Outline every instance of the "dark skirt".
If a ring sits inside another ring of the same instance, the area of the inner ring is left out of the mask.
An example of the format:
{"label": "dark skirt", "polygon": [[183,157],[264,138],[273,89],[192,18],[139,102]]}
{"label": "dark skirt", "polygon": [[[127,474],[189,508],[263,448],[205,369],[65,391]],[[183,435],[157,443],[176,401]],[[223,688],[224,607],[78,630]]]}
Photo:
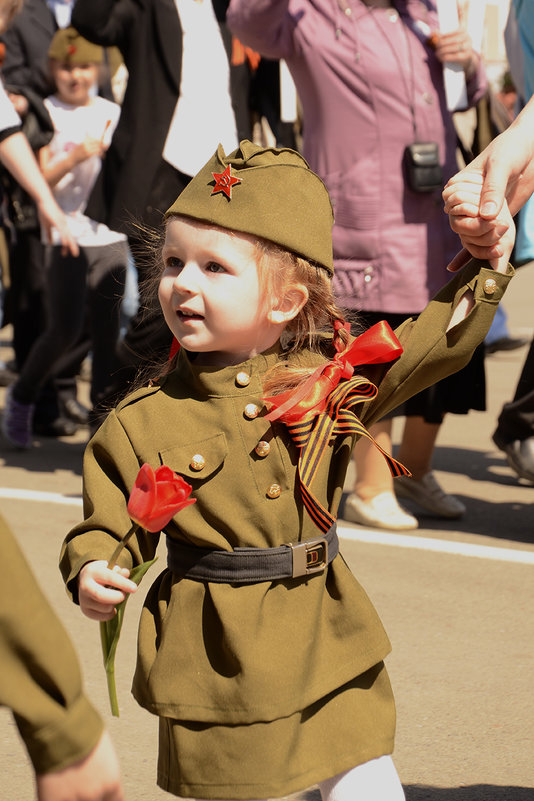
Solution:
{"label": "dark skirt", "polygon": [[[484,359],[485,355],[484,343],[481,343],[475,350],[471,359],[465,367],[415,395],[404,403],[386,415],[385,419],[400,416],[420,416],[428,423],[441,424],[446,413],[459,414],[466,414],[471,410],[486,411],[486,387]],[[418,315],[371,312],[358,312],[352,320],[352,333],[356,335],[381,320],[386,320],[394,330],[409,317],[416,319]]]}
{"label": "dark skirt", "polygon": [[255,799],[278,798],[300,791],[355,766],[393,751],[395,728],[395,706],[388,675],[382,662],[302,711],[277,720],[237,725],[189,722],[160,717],[159,734],[158,785],[176,796],[200,799]]}

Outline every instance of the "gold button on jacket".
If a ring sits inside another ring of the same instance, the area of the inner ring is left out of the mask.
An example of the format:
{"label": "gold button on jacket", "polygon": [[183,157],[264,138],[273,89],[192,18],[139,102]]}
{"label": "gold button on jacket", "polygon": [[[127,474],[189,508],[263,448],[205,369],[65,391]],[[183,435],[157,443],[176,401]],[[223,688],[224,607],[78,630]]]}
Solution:
{"label": "gold button on jacket", "polygon": [[241,387],[245,387],[249,385],[250,381],[250,377],[249,374],[243,371],[239,371],[236,376],[236,384]]}
{"label": "gold button on jacket", "polygon": [[260,413],[260,408],[254,403],[250,403],[245,406],[244,413],[245,417],[249,419],[253,419],[257,417]]}
{"label": "gold button on jacket", "polygon": [[255,448],[255,452],[259,457],[264,458],[270,453],[271,447],[269,442],[262,440],[257,444]]}
{"label": "gold button on jacket", "polygon": [[195,454],[192,458],[190,464],[191,469],[195,471],[201,471],[205,466],[206,462],[204,457],[200,454]]}

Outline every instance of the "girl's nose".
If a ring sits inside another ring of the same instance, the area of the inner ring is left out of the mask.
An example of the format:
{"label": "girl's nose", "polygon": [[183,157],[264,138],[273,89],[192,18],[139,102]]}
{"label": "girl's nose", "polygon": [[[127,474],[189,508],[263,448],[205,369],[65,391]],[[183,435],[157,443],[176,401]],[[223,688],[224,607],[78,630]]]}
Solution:
{"label": "girl's nose", "polygon": [[174,290],[181,293],[194,294],[198,289],[198,279],[196,266],[191,263],[186,263],[176,275],[174,279]]}

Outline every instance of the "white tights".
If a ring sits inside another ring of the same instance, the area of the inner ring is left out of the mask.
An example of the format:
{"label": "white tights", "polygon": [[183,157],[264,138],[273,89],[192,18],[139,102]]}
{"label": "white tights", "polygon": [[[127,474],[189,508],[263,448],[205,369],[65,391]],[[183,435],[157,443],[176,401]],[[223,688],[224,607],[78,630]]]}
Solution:
{"label": "white tights", "polygon": [[360,765],[319,783],[322,801],[405,801],[405,795],[398,775],[391,756],[383,756]]}
{"label": "white tights", "polygon": [[321,793],[322,801],[405,801],[405,795],[398,775],[391,756],[386,755],[372,760],[348,770],[318,784]]}

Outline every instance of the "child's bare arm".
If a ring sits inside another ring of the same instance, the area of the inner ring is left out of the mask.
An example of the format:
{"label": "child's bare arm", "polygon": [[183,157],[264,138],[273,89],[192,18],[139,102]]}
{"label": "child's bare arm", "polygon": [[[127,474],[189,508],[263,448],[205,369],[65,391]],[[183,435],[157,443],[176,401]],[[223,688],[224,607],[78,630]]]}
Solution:
{"label": "child's bare arm", "polygon": [[98,139],[91,137],[87,137],[84,141],[75,147],[63,158],[51,164],[51,156],[50,149],[47,145],[39,151],[39,160],[41,169],[46,180],[50,187],[53,187],[78,164],[95,155],[102,157],[108,147],[102,143],[102,139]]}
{"label": "child's bare arm", "polygon": [[116,613],[116,606],[126,599],[127,594],[134,593],[137,589],[137,585],[128,579],[129,573],[128,569],[116,566],[112,569],[108,568],[106,560],[88,562],[80,572],[78,579],[78,597],[81,610],[89,618],[100,621],[112,619]]}

